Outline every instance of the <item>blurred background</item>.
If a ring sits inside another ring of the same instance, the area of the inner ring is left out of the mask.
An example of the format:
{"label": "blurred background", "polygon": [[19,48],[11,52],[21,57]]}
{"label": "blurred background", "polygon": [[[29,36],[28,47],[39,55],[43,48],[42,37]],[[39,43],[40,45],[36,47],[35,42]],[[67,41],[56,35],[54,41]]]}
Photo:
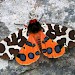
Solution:
{"label": "blurred background", "polygon": [[[41,22],[52,23],[58,24],[74,28],[75,30],[75,0],[0,0],[0,40],[1,40],[7,36],[11,33],[16,32],[17,30],[17,28],[23,28],[24,23],[25,24],[28,24],[29,20],[35,18],[41,21]],[[17,64],[15,60],[11,61],[4,60],[0,59],[0,75],[75,75],[75,48],[71,48],[73,49],[68,50],[68,52],[66,53],[61,57],[57,59],[49,59],[49,62],[42,62],[38,64],[39,63],[35,63],[29,66],[21,66],[18,64]]]}

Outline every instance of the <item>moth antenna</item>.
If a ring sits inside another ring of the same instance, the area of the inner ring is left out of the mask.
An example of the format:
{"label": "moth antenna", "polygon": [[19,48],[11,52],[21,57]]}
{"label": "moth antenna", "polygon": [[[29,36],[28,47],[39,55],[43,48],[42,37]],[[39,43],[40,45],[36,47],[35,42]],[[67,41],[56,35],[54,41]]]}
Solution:
{"label": "moth antenna", "polygon": [[23,25],[25,24],[20,24],[14,23],[14,25]]}
{"label": "moth antenna", "polygon": [[25,25],[23,26],[27,28],[29,26]]}
{"label": "moth antenna", "polygon": [[43,18],[44,14],[43,13],[39,20],[40,22],[42,18]]}

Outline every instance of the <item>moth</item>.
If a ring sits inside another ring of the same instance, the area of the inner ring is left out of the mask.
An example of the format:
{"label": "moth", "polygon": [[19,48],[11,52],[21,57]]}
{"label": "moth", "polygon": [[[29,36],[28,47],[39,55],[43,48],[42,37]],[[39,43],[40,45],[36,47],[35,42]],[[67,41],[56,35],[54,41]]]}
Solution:
{"label": "moth", "polygon": [[39,59],[41,54],[42,54],[47,57],[50,58],[57,58],[61,56],[65,53],[67,47],[68,49],[74,47],[75,45],[75,30],[74,30],[71,28],[66,27],[64,26],[53,24],[40,23],[40,22],[35,19],[31,19],[33,20],[30,20],[28,26],[26,25],[25,24],[23,29],[20,29],[16,32],[10,35],[4,39],[0,42],[0,58],[4,59],[13,60],[15,58],[16,61],[21,65],[29,65],[35,62]]}

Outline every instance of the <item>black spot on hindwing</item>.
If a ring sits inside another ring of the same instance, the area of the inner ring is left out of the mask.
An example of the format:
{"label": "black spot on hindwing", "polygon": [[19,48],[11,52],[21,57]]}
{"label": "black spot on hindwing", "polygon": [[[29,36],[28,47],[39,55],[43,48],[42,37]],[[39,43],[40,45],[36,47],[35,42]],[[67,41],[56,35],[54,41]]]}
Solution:
{"label": "black spot on hindwing", "polygon": [[52,53],[52,48],[47,48],[47,53],[50,54]]}
{"label": "black spot on hindwing", "polygon": [[25,54],[18,54],[17,57],[21,59],[19,60],[25,61],[26,59],[26,58]]}
{"label": "black spot on hindwing", "polygon": [[38,51],[34,54],[39,55],[40,55],[40,52]]}
{"label": "black spot on hindwing", "polygon": [[57,45],[56,47],[55,45],[55,52],[57,53],[61,52],[62,45],[61,47],[61,45]]}
{"label": "black spot on hindwing", "polygon": [[32,59],[34,58],[34,54],[33,53],[29,53],[28,56],[31,60]]}

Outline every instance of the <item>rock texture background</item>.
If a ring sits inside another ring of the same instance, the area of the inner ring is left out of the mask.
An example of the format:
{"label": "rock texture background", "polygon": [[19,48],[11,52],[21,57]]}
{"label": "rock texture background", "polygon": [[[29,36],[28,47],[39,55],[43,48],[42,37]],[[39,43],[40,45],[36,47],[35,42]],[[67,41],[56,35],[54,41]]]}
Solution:
{"label": "rock texture background", "polygon": [[[8,34],[12,33],[18,30],[16,29],[19,28],[23,28],[23,24],[27,24],[30,19],[34,17],[37,17],[38,21],[40,18],[40,21],[45,21],[47,23],[59,23],[57,24],[73,27],[75,30],[75,0],[0,0],[0,40],[1,40],[7,36],[8,36]],[[17,64],[15,60],[11,61],[8,61],[0,59],[0,75],[75,75],[75,48],[71,48],[73,49],[68,50],[68,52],[66,53],[61,57],[57,59],[49,59],[49,62],[38,63],[38,62],[35,63],[29,66],[21,66],[18,64]],[[18,25],[15,25],[16,24]]]}

